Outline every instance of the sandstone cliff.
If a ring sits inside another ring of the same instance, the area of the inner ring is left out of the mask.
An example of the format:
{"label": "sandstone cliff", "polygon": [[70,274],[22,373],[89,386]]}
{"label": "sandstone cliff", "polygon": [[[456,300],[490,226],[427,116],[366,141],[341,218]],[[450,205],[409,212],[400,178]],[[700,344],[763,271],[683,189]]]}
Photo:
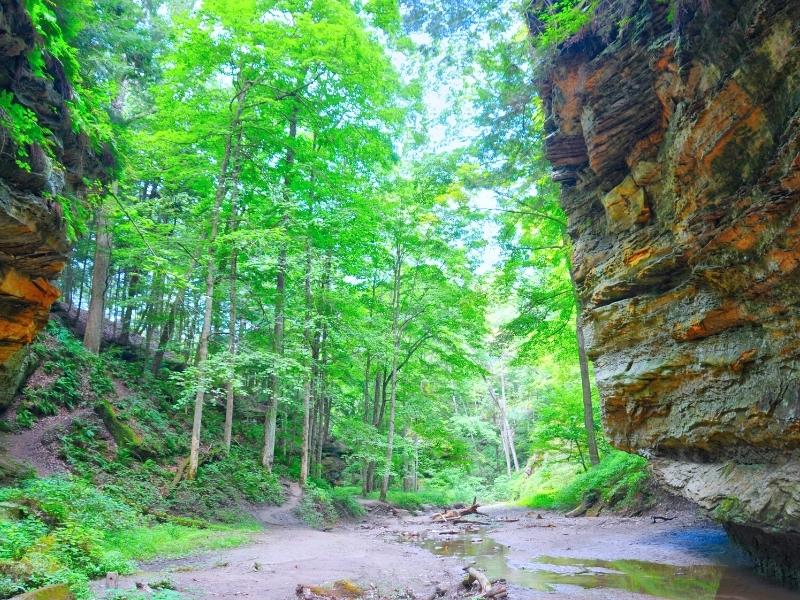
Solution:
{"label": "sandstone cliff", "polygon": [[[777,0],[633,0],[601,1],[593,22],[557,48],[543,70],[539,85],[547,118],[547,151],[562,189],[562,200],[574,245],[574,266],[590,355],[594,359],[606,430],[615,446],[650,455],[661,481],[715,513],[732,535],[750,549],[763,570],[800,586],[800,268],[800,3]],[[532,12],[530,25],[536,34],[537,22]]]}
{"label": "sandstone cliff", "polygon": [[[24,348],[47,321],[49,309],[60,293],[50,282],[62,271],[68,249],[64,219],[57,197],[76,197],[84,193],[85,181],[99,177],[111,159],[94,152],[85,135],[74,132],[67,103],[74,95],[60,63],[45,53],[45,74],[36,75],[27,57],[35,47],[42,44],[20,0],[0,0],[0,91],[12,94],[12,101],[33,111],[41,127],[48,129],[51,146],[50,155],[35,145],[27,149],[27,169],[17,162],[17,149],[6,128],[0,126],[0,409],[19,384],[20,365],[24,362]],[[3,113],[0,123],[9,117]]]}

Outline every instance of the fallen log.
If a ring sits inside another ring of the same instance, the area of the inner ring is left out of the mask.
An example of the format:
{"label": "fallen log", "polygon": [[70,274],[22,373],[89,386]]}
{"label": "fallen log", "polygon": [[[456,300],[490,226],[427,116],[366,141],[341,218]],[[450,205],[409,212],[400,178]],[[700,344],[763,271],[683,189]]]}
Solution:
{"label": "fallen log", "polygon": [[440,513],[434,514],[432,517],[432,521],[451,522],[456,519],[460,519],[468,515],[475,514],[483,514],[478,511],[479,507],[477,502],[477,498],[475,498],[471,506],[461,509],[453,509]]}

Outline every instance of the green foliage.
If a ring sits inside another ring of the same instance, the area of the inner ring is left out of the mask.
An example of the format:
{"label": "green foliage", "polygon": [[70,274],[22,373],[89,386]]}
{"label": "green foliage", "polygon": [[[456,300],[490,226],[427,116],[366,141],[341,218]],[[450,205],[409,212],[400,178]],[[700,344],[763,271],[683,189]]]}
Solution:
{"label": "green foliage", "polygon": [[[226,516],[220,509],[235,509],[244,501],[278,505],[284,502],[284,491],[276,475],[272,474],[259,463],[253,453],[249,453],[233,448],[229,455],[207,463],[201,467],[195,480],[184,480],[175,488],[167,499],[168,506],[172,511],[182,514],[214,519],[220,515]],[[234,513],[227,513],[228,517],[238,521],[242,517]]]}
{"label": "green foliage", "polygon": [[541,49],[550,48],[564,41],[576,33],[591,20],[600,0],[559,0],[537,14],[536,18],[543,23],[544,28],[536,39],[536,45]]}
{"label": "green foliage", "polygon": [[356,498],[357,492],[346,488],[334,488],[330,493],[332,503],[338,515],[344,518],[357,518],[365,515],[366,511]]}
{"label": "green foliage", "polygon": [[575,468],[566,463],[547,461],[537,468],[530,478],[522,479],[515,486],[520,498],[520,503],[531,508],[570,510],[588,499],[594,502],[602,502],[606,507],[617,510],[639,510],[646,507],[650,501],[648,485],[649,477],[647,462],[643,457],[614,450],[607,453],[598,465],[584,472],[576,472]]}
{"label": "green foliage", "polygon": [[107,372],[108,367],[103,357],[99,357],[87,351],[80,342],[62,325],[52,319],[47,325],[46,334],[48,343],[38,342],[33,346],[33,350],[42,361],[41,368],[47,380],[43,385],[25,387],[23,394],[23,400],[17,412],[17,425],[21,427],[30,427],[35,417],[56,415],[61,407],[71,410],[94,397],[102,397],[113,391],[113,384]]}
{"label": "green foliage", "polygon": [[[87,482],[72,478],[30,479],[17,488],[0,488],[0,501],[18,510],[21,518],[8,520],[0,518],[0,598],[6,598],[20,591],[53,583],[68,583],[79,599],[89,598],[88,579],[104,575],[107,571],[130,572],[133,567],[132,560],[145,560],[160,556],[182,556],[194,552],[227,548],[246,543],[259,525],[239,519],[236,526],[191,526],[169,523],[153,525],[139,512],[111,495],[117,490],[111,485],[103,492]],[[136,482],[130,481],[127,486],[135,486]]]}
{"label": "green foliage", "polygon": [[103,544],[107,550],[117,552],[125,560],[147,561],[159,557],[178,557],[210,550],[219,550],[238,546],[249,542],[258,528],[255,524],[245,522],[232,526],[213,525],[201,528],[169,523],[121,529],[111,532],[104,537]]}
{"label": "green foliage", "polygon": [[297,509],[297,514],[306,524],[317,529],[329,529],[342,519],[358,518],[364,515],[365,511],[356,498],[358,492],[357,488],[339,487],[333,488],[322,482],[315,483],[310,480],[304,488],[303,495]]}
{"label": "green foliage", "polygon": [[608,505],[630,508],[641,499],[640,494],[644,492],[644,486],[648,479],[647,460],[643,457],[619,451],[612,451],[605,456],[599,465],[579,475],[556,496],[556,504],[564,508],[576,505],[589,496],[595,495]]}
{"label": "green foliage", "polygon": [[298,515],[308,526],[318,529],[328,529],[335,525],[340,516],[335,507],[331,490],[319,486],[309,482],[305,487],[303,491],[303,495],[297,509]]}
{"label": "green foliage", "polygon": [[542,509],[553,509],[557,507],[556,496],[578,476],[581,468],[574,463],[563,460],[563,456],[553,455],[545,458],[539,463],[535,465],[530,476],[526,477],[519,473],[510,484],[511,493],[510,498],[527,507]]}
{"label": "green foliage", "polygon": [[129,572],[132,566],[117,553],[106,549],[102,545],[104,532],[131,527],[140,521],[139,515],[127,506],[101,492],[89,484],[73,479],[49,478],[28,480],[21,487],[0,489],[0,501],[16,504],[25,516],[18,520],[0,520],[0,572],[13,583],[5,582],[6,594],[14,587],[27,589],[55,583],[68,583],[78,598],[88,598],[88,580],[110,571]]}
{"label": "green foliage", "polygon": [[3,89],[0,93],[0,125],[4,130],[0,144],[0,150],[9,139],[15,145],[16,159],[17,165],[27,171],[31,168],[27,160],[29,156],[28,147],[36,143],[44,151],[49,153],[51,144],[48,137],[51,133],[47,128],[40,126],[36,114],[16,101],[12,92]]}
{"label": "green foliage", "polygon": [[[68,37],[70,33],[74,34],[80,23],[72,12],[86,2],[79,0],[70,0],[62,3],[61,19],[51,3],[46,0],[25,0],[25,6],[31,18],[34,28],[41,38],[45,50],[62,63],[67,74],[73,80],[79,78],[79,67],[77,53],[74,47],[69,44]],[[29,54],[28,59],[37,75],[45,77],[44,60],[41,54],[41,49],[37,48]],[[69,15],[69,19],[64,19],[65,15]]]}

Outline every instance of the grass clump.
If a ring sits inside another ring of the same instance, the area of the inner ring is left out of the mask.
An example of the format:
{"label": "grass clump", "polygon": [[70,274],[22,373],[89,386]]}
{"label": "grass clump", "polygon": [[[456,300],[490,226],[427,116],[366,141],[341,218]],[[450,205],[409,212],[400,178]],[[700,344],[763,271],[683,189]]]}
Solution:
{"label": "grass clump", "polygon": [[519,476],[513,481],[508,484],[511,491],[510,497],[518,501],[521,505],[531,508],[548,510],[558,508],[556,498],[560,491],[565,488],[579,475],[580,467],[573,462],[566,462],[561,456],[553,455],[544,459],[538,467],[534,469],[530,477]]}
{"label": "grass clump", "polygon": [[541,50],[551,48],[566,40],[590,22],[599,3],[597,0],[558,0],[534,16],[542,23],[542,29],[535,39],[536,46]]}
{"label": "grass clump", "polygon": [[16,412],[16,425],[20,428],[29,428],[38,418],[56,415],[62,407],[71,410],[84,403],[107,394],[113,390],[113,384],[107,373],[106,358],[89,353],[76,337],[56,321],[51,320],[47,326],[45,336],[47,343],[40,340],[32,346],[32,350],[41,362],[40,369],[46,384],[26,387],[23,393],[23,399]]}
{"label": "grass clump", "polygon": [[149,560],[159,557],[178,557],[202,551],[227,549],[247,543],[259,528],[256,523],[250,523],[235,527],[220,525],[209,525],[203,528],[196,528],[176,524],[167,523],[151,526],[142,526],[111,532],[104,537],[103,546],[108,550],[116,552],[125,560]]}
{"label": "grass clump", "polygon": [[303,495],[297,509],[299,517],[309,526],[318,529],[327,529],[333,527],[338,520],[339,516],[334,505],[332,493],[331,489],[322,486],[308,481],[303,491]]}

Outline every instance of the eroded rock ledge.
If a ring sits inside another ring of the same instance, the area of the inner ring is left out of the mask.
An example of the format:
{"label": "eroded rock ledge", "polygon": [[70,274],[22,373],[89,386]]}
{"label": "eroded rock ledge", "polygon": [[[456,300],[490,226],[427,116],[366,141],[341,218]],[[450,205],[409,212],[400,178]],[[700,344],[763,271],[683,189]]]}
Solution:
{"label": "eroded rock ledge", "polygon": [[17,150],[7,131],[0,126],[0,264],[0,409],[14,391],[22,358],[20,352],[47,321],[49,308],[60,293],[50,282],[62,271],[68,250],[63,216],[57,196],[74,197],[84,194],[85,181],[100,177],[111,162],[111,157],[93,151],[87,137],[74,132],[66,102],[74,96],[59,62],[45,53],[45,76],[38,76],[33,72],[26,56],[37,44],[36,32],[20,0],[0,0],[0,90],[10,92],[16,102],[36,113],[40,124],[51,132],[51,156],[36,146],[28,148],[29,171],[17,164]]}
{"label": "eroded rock ledge", "polygon": [[607,433],[617,447],[654,456],[654,468],[664,483],[710,510],[752,551],[762,569],[800,588],[800,157],[800,3],[782,0],[682,1],[622,0],[602,2],[593,23],[560,46],[539,83],[547,118],[547,151],[558,179],[574,245],[574,264],[590,355],[594,359]]}

